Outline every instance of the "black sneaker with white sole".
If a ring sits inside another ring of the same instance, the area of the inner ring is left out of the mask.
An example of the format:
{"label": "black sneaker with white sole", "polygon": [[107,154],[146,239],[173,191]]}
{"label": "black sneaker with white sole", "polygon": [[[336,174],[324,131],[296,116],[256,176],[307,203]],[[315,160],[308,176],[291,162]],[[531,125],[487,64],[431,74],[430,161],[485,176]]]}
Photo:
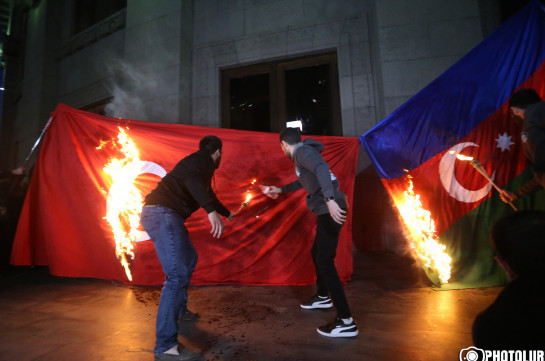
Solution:
{"label": "black sneaker with white sole", "polygon": [[309,299],[307,302],[300,304],[301,308],[306,309],[330,308],[334,305],[329,297],[330,296],[319,296],[317,293],[316,295]]}
{"label": "black sneaker with white sole", "polygon": [[354,337],[358,335],[359,331],[354,320],[349,324],[345,324],[343,320],[337,317],[334,322],[317,328],[317,332],[323,336],[332,337]]}

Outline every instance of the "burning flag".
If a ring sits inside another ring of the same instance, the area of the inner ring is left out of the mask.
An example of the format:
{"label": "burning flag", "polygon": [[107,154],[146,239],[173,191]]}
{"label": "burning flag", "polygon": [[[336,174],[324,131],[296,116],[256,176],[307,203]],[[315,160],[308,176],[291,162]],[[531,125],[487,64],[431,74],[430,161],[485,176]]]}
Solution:
{"label": "burning flag", "polygon": [[430,277],[436,284],[443,283],[447,283],[451,276],[451,258],[445,251],[447,247],[439,243],[434,221],[429,211],[423,208],[419,195],[415,194],[412,180],[408,176],[409,180],[409,187],[404,193],[404,197],[399,197],[394,200],[407,229],[407,237],[410,243],[410,248],[423,267],[426,268],[428,275],[437,274],[437,277]]}
{"label": "burning flag", "polygon": [[112,158],[108,164],[104,167],[104,171],[109,174],[113,182],[108,193],[106,218],[112,229],[115,241],[115,249],[116,255],[121,264],[124,268],[128,279],[132,282],[132,276],[130,270],[130,265],[135,256],[134,251],[135,244],[138,234],[138,227],[140,223],[140,213],[142,208],[143,200],[142,196],[134,183],[135,179],[141,172],[141,164],[138,151],[134,143],[126,133],[123,128],[118,127],[119,131],[116,144],[118,145],[123,157],[117,158]]}
{"label": "burning flag", "polygon": [[[151,239],[137,224],[142,200],[180,160],[198,149],[200,139],[211,132],[223,140],[222,165],[215,172],[216,195],[222,203],[234,212],[243,202],[255,206],[255,212],[243,209],[238,220],[228,224],[221,241],[211,241],[210,225],[206,212],[198,209],[185,223],[197,253],[207,256],[200,258],[192,278],[193,284],[260,284],[264,285],[311,284],[315,283],[315,271],[308,251],[313,240],[312,216],[299,194],[285,195],[282,202],[275,202],[266,197],[258,196],[258,182],[288,182],[295,178],[291,162],[278,149],[278,134],[171,124],[109,118],[59,104],[44,137],[22,211],[14,242],[11,263],[15,265],[45,265],[53,275],[67,277],[86,277],[106,279],[141,285],[158,285],[164,282],[164,274]],[[317,136],[326,147],[322,156],[333,166],[333,172],[344,175],[342,187],[352,201],[359,144],[357,138]],[[352,256],[351,213],[341,232],[336,260],[342,281],[350,280],[352,272]],[[286,219],[297,220],[297,228]]]}
{"label": "burning flag", "polygon": [[[454,65],[367,133],[360,138],[386,189],[399,208],[397,200],[406,192],[406,169],[414,182],[414,192],[426,200],[426,206],[433,216],[437,233],[452,260],[452,277],[448,284],[440,288],[482,287],[504,284],[508,279],[495,261],[489,238],[490,229],[497,219],[514,210],[501,201],[492,183],[509,190],[515,189],[532,176],[526,165],[520,138],[520,128],[511,117],[507,102],[510,95],[519,88],[534,88],[541,96],[545,95],[545,11],[539,1],[532,1]],[[516,200],[519,209],[545,203],[542,194],[533,199]],[[454,153],[462,153],[480,161],[478,170],[470,161],[457,159]]]}

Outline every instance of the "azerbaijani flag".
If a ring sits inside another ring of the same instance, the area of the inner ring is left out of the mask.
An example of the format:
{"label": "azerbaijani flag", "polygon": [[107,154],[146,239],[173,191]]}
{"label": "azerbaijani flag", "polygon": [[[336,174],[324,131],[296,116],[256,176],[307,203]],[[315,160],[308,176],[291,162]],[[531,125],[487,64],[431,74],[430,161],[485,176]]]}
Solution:
{"label": "azerbaijani flag", "polygon": [[[510,95],[520,88],[534,88],[543,97],[545,93],[545,8],[539,1],[534,0],[513,16],[481,43],[435,80],[360,138],[383,183],[397,206],[411,179],[414,186],[414,193],[419,195],[423,208],[429,210],[435,223],[439,242],[446,246],[445,252],[452,258],[450,280],[440,288],[484,287],[504,284],[508,279],[495,261],[489,238],[490,228],[500,216],[514,211],[509,205],[502,202],[493,186],[469,161],[456,159],[456,153],[471,157],[480,162],[488,175],[501,188],[513,190],[533,176],[522,152],[520,125],[510,116],[508,102]],[[533,196],[518,200],[514,204],[518,209],[545,208],[545,192],[540,191]],[[431,279],[435,280],[434,270],[425,268]]]}

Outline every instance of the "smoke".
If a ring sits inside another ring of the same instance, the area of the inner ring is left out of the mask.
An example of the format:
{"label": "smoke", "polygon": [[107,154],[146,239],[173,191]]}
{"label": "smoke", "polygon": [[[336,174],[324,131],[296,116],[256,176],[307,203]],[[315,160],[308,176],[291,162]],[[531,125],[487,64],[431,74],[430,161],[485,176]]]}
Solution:
{"label": "smoke", "polygon": [[[161,84],[159,83],[157,75],[151,70],[146,70],[138,69],[133,65],[123,60],[117,60],[110,63],[109,71],[112,75],[112,83],[110,86],[110,94],[112,94],[112,100],[105,108],[106,116],[117,118],[145,120],[152,119],[154,115],[154,110],[145,104],[150,101],[150,95],[160,93]],[[153,70],[153,66],[147,68]]]}
{"label": "smoke", "polygon": [[[179,122],[180,74],[180,49],[177,43],[159,29],[155,32],[149,32],[144,35],[130,39],[127,54],[110,54],[107,69],[110,81],[109,92],[113,98],[105,108],[105,113],[108,117],[172,123]],[[137,44],[154,44],[145,50]]]}

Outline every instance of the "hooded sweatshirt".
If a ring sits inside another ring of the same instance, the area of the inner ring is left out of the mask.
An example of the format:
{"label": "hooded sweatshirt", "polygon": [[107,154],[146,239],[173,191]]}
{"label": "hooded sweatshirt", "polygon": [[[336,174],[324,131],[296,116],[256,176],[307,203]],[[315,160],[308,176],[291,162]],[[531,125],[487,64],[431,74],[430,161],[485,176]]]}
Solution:
{"label": "hooded sweatshirt", "polygon": [[346,200],[346,196],[339,188],[339,182],[335,176],[330,170],[329,166],[324,160],[320,153],[324,150],[324,146],[319,142],[308,138],[298,144],[293,148],[292,158],[294,165],[295,175],[299,178],[295,181],[282,187],[280,192],[285,193],[304,188],[308,194],[306,198],[307,205],[310,210],[317,215],[328,214],[329,210],[324,199],[333,196],[338,205],[343,209],[347,209],[348,205]]}

